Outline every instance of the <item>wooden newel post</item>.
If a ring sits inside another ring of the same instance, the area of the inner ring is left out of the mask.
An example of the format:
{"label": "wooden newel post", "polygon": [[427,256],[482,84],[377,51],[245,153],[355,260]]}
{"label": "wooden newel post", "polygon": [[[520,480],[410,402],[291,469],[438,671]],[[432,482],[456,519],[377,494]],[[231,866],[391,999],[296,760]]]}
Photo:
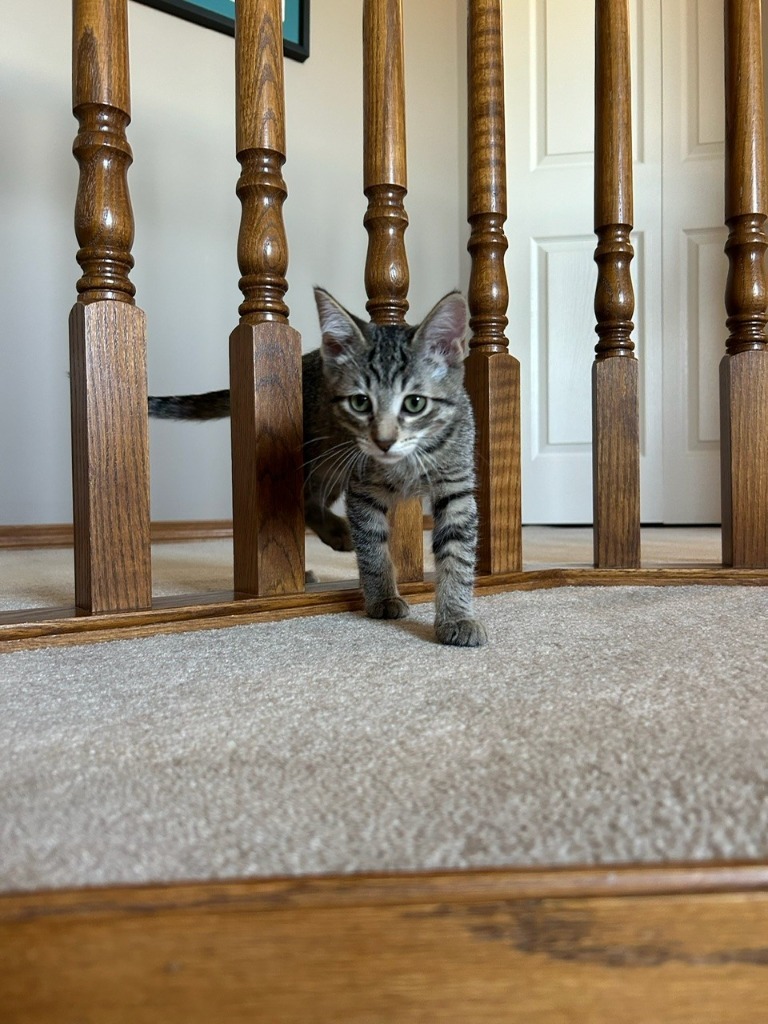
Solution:
{"label": "wooden newel post", "polygon": [[478,506],[480,521],[478,569],[482,574],[522,570],[520,459],[520,368],[518,360],[509,354],[505,331],[507,324],[508,291],[504,260],[507,244],[503,226],[507,216],[503,61],[500,0],[470,0],[468,9],[468,218],[471,228],[468,246],[471,257],[469,296],[471,342],[466,367],[466,385],[474,407],[477,435]]}
{"label": "wooden newel post", "polygon": [[768,568],[768,344],[765,335],[767,297],[764,256],[768,241],[764,230],[767,208],[761,17],[760,0],[725,0],[725,83],[726,111],[725,221],[730,233],[725,247],[730,266],[725,295],[729,336],[720,369],[723,563],[738,568]]}
{"label": "wooden newel post", "polygon": [[[366,306],[373,322],[383,324],[403,324],[408,307],[409,273],[404,238],[408,220],[404,206],[407,184],[403,40],[401,0],[363,0],[364,190],[368,203],[364,224],[368,233],[368,248],[365,268]],[[390,549],[400,582],[417,581],[423,579],[423,515],[420,501],[412,500],[397,505],[392,512]]]}
{"label": "wooden newel post", "polygon": [[237,594],[260,596],[302,592],[304,585],[304,556],[302,380],[300,335],[288,325],[288,308],[284,301],[288,255],[282,208],[287,192],[282,175],[285,150],[281,0],[238,0],[236,7],[236,87],[237,157],[242,169],[236,190],[243,207],[237,250],[243,299],[240,309],[240,323],[230,336],[230,367],[233,497],[234,584]]}
{"label": "wooden newel post", "polygon": [[75,546],[75,595],[77,607],[93,613],[141,609],[151,606],[150,519],[145,320],[143,312],[133,304],[135,289],[128,276],[133,264],[134,225],[126,174],[133,157],[125,135],[130,115],[127,15],[127,0],[73,0],[73,110],[80,126],[72,149],[80,168],[74,226],[80,247],[77,258],[83,273],[76,286],[79,296],[69,319],[73,472],[73,511]]}
{"label": "wooden newel post", "polygon": [[595,304],[597,343],[592,379],[593,395],[593,465],[594,559],[596,567],[640,567],[639,403],[638,366],[631,337],[634,297],[630,269],[633,251],[630,241],[633,216],[630,53],[628,0],[596,0],[595,103],[595,231],[598,241],[595,254],[598,270]]}

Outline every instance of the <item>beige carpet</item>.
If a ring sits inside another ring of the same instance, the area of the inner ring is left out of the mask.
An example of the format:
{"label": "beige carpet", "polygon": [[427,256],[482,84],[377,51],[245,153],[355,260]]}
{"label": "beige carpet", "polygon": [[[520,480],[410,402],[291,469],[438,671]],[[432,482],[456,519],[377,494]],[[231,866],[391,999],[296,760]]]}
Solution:
{"label": "beige carpet", "polygon": [[[486,649],[466,651],[441,647],[432,641],[430,605],[417,606],[410,621],[382,624],[349,614],[70,648],[8,653],[0,662],[0,889],[280,874],[454,868],[476,866],[768,857],[768,589],[734,587],[621,588],[598,590],[573,588],[487,597],[478,602],[492,641]],[[169,545],[162,554],[181,590],[191,589],[202,570],[190,553]],[[51,552],[30,564],[29,599],[52,604],[42,565],[63,554]],[[702,548],[689,553],[690,560],[710,560]]]}

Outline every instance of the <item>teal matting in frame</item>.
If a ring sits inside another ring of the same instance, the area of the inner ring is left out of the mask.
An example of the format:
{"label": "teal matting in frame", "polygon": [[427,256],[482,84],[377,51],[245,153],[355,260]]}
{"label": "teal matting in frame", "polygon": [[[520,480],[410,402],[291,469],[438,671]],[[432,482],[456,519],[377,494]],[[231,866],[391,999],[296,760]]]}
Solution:
{"label": "teal matting in frame", "polygon": [[[169,14],[181,17],[197,24],[234,36],[234,16],[235,0],[139,0],[137,1]],[[283,0],[283,40],[285,56],[301,61],[306,60],[309,55],[309,0]]]}

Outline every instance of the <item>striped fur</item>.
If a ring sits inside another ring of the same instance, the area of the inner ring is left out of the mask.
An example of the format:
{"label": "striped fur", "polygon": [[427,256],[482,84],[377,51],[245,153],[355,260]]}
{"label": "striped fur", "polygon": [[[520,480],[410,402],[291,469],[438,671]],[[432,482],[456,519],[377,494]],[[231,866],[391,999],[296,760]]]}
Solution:
{"label": "striped fur", "polygon": [[[466,302],[457,291],[444,297],[419,326],[369,324],[351,315],[324,290],[315,289],[322,334],[321,348],[303,357],[305,464],[305,514],[308,525],[329,545],[338,550],[355,550],[368,614],[376,618],[399,618],[408,614],[408,604],[400,597],[388,548],[388,512],[399,499],[417,496],[431,499],[434,521],[433,546],[437,574],[435,631],[440,642],[460,646],[478,646],[486,642],[485,630],[473,614],[473,588],[478,524],[474,488],[474,424],[471,405],[463,384],[467,323]],[[205,419],[229,414],[228,392],[213,392],[206,395],[150,398],[149,415],[180,419]],[[345,493],[347,518],[337,514],[331,506]]]}

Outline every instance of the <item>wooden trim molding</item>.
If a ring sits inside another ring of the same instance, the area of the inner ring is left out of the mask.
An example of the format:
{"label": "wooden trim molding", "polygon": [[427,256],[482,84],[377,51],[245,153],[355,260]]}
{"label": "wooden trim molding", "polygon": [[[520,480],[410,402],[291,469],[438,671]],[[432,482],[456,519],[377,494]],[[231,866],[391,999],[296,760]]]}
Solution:
{"label": "wooden trim molding", "polygon": [[69,1019],[197,1024],[211,1021],[319,1024],[370,1021],[512,1024],[636,1024],[661,1021],[696,1024],[704,1020],[749,1024],[768,1018],[768,863],[740,863],[469,871],[380,876],[304,877],[11,894],[0,896],[0,982],[5,1015],[16,1024],[42,1024],[59,1018],[64,1006]]}
{"label": "wooden trim molding", "polygon": [[[0,652],[47,646],[58,646],[221,627],[232,625],[363,609],[362,595],[355,580],[331,583],[308,584],[305,593],[258,598],[239,595],[232,591],[185,595],[155,599],[151,609],[130,612],[89,614],[75,608],[35,608],[0,613]],[[481,576],[476,581],[476,593],[481,596],[516,590],[520,591],[569,586],[642,586],[719,585],[768,586],[768,570],[728,569],[712,567],[617,570],[583,569],[549,569]],[[424,582],[402,583],[401,592],[412,604],[432,600],[434,593],[434,578],[428,574]]]}
{"label": "wooden trim molding", "polygon": [[[0,550],[7,549],[63,548],[73,547],[73,528],[72,523],[49,524],[0,525]],[[231,519],[223,520],[161,520],[151,522],[151,543],[179,543],[206,540],[231,539],[233,534],[233,524]],[[423,530],[432,529],[432,516],[423,516]]]}
{"label": "wooden trim molding", "polygon": [[[61,548],[73,546],[73,527],[71,523],[61,524],[33,524],[0,526],[0,550],[8,549]],[[232,520],[198,520],[194,521],[162,520],[151,522],[151,543],[177,543],[201,540],[225,539],[232,537]]]}

